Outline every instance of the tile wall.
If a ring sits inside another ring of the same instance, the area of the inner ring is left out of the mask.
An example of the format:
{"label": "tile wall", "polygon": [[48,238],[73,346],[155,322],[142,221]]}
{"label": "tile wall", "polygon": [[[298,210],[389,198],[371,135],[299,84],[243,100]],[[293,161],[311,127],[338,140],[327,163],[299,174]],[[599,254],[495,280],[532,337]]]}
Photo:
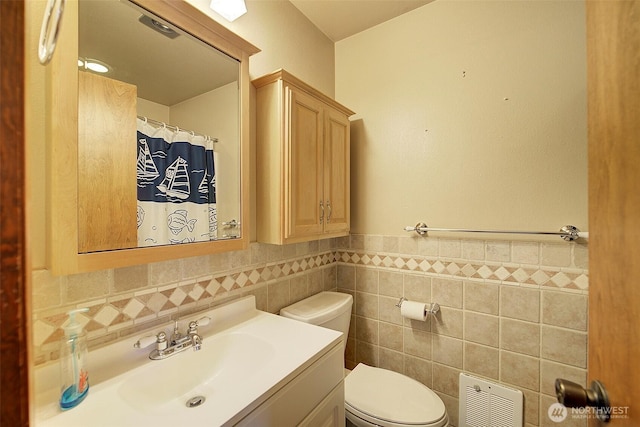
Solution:
{"label": "tile wall", "polygon": [[[287,305],[321,291],[334,289],[354,295],[354,305],[346,355],[347,368],[361,362],[398,371],[418,380],[435,390],[445,402],[453,425],[458,425],[458,373],[464,372],[523,390],[525,398],[525,426],[553,426],[546,411],[554,400],[553,381],[559,376],[586,384],[587,332],[588,251],[586,244],[558,242],[500,241],[361,235],[342,238],[284,246],[252,243],[249,250],[55,278],[45,270],[34,270],[33,321],[34,359],[37,366],[57,359],[65,313],[72,308],[89,307],[89,313],[80,317],[89,333],[90,347],[138,335],[140,331],[248,294],[255,294],[259,309],[275,313]],[[441,313],[425,322],[403,319],[395,305],[402,296],[415,301],[438,302]],[[565,420],[566,426],[586,426],[584,420]]]}
{"label": "tile wall", "polygon": [[336,284],[335,239],[281,246],[254,243],[246,250],[83,274],[54,277],[46,270],[33,271],[33,335],[35,364],[39,365],[58,359],[60,344],[63,334],[62,326],[67,318],[66,313],[74,308],[89,307],[89,312],[76,316],[87,330],[90,349],[121,338],[137,336],[141,331],[209,308],[235,298],[250,294],[255,295],[259,309],[277,314],[282,307],[324,290],[335,290]]}
{"label": "tile wall", "polygon": [[[422,382],[437,392],[445,403],[453,425],[458,425],[458,374],[463,372],[523,390],[525,402],[525,426],[556,426],[547,415],[548,408],[555,400],[553,386],[556,377],[562,377],[585,385],[587,360],[587,319],[588,253],[586,244],[512,241],[461,240],[437,238],[352,235],[336,253],[338,291],[354,294],[354,307],[346,354],[347,368],[361,362],[401,372]],[[401,296],[415,301],[439,303],[441,312],[426,322],[404,319],[395,305]],[[568,418],[562,425],[586,426],[585,420]]]}

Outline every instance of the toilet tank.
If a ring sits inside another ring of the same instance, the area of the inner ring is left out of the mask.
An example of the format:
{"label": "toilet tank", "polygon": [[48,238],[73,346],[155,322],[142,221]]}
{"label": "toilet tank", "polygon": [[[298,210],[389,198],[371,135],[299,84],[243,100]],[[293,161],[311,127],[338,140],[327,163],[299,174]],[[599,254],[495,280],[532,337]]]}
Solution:
{"label": "toilet tank", "polygon": [[291,305],[280,310],[280,315],[289,318],[343,332],[343,350],[346,344],[346,339],[348,335],[353,299],[350,294],[326,291],[314,295]]}

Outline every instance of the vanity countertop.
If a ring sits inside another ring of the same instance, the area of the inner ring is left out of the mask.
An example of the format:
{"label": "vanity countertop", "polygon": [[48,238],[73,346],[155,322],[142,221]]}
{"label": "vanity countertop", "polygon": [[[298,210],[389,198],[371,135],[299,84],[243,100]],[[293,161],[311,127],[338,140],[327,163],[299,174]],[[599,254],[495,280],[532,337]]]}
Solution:
{"label": "vanity countertop", "polygon": [[[341,333],[257,310],[254,297],[245,297],[205,313],[193,315],[180,324],[206,316],[211,318],[211,323],[198,331],[203,338],[202,350],[195,352],[190,349],[164,360],[152,361],[147,357],[152,347],[134,350],[133,345],[137,338],[126,339],[96,350],[89,353],[90,389],[87,398],[76,408],[63,412],[58,407],[57,364],[36,369],[36,426],[48,427],[97,426],[114,427],[152,425],[156,426],[197,425],[218,426],[235,424],[333,348],[341,344]],[[194,396],[202,396],[206,399],[199,407],[187,408],[186,402]],[[156,328],[148,333],[172,329],[170,324],[163,328]]]}

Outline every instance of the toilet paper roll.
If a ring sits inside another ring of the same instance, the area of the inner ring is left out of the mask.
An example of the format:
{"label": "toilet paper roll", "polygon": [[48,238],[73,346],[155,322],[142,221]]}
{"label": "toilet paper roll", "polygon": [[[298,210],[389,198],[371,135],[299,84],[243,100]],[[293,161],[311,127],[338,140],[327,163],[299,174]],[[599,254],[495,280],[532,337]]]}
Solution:
{"label": "toilet paper roll", "polygon": [[407,318],[416,320],[425,321],[427,316],[426,311],[426,304],[418,302],[410,301],[404,301],[401,305],[401,315]]}

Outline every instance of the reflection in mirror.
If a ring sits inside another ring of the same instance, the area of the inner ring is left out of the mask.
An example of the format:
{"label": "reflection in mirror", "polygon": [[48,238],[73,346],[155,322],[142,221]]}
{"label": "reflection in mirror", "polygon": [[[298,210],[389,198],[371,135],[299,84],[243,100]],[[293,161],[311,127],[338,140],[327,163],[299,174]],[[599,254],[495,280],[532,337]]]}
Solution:
{"label": "reflection in mirror", "polygon": [[165,245],[241,237],[239,226],[234,226],[241,218],[240,194],[239,63],[221,52],[128,2],[115,0],[79,0],[79,51],[78,158],[79,249],[81,253],[146,246]]}

